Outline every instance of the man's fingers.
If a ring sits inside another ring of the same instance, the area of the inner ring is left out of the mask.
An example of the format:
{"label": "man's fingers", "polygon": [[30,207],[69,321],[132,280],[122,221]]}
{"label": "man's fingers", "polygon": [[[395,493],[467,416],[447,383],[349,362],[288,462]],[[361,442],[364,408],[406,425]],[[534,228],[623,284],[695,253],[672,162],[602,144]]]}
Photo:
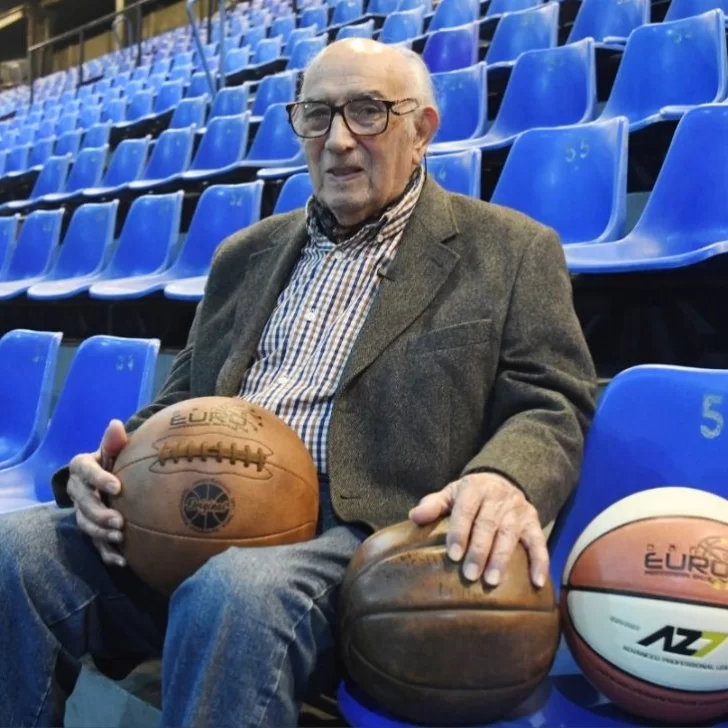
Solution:
{"label": "man's fingers", "polygon": [[544,586],[548,578],[550,557],[548,551],[546,539],[537,517],[529,520],[528,524],[524,528],[522,533],[520,539],[528,553],[532,583],[539,588]]}
{"label": "man's fingers", "polygon": [[126,561],[122,555],[117,550],[101,539],[95,539],[93,542],[100,554],[103,562],[108,565],[122,567],[126,566]]}
{"label": "man's fingers", "polygon": [[[75,502],[77,512],[80,512],[85,518],[93,524],[109,531],[116,531],[120,532],[123,527],[123,518],[121,513],[106,506],[102,503],[98,494],[91,492],[88,496]],[[121,540],[118,536],[114,539]]]}
{"label": "man's fingers", "polygon": [[490,501],[486,499],[481,505],[480,509],[475,518],[471,529],[470,540],[463,566],[463,574],[467,580],[474,581],[481,577],[486,566],[501,519],[502,502]]}
{"label": "man's fingers", "polygon": [[500,584],[502,577],[508,566],[509,562],[518,543],[521,530],[517,517],[517,512],[511,511],[500,523],[497,527],[490,552],[487,558],[484,576],[486,584],[494,587]]}
{"label": "man's fingers", "polygon": [[111,467],[106,462],[113,464],[113,461],[128,442],[128,437],[123,424],[120,420],[114,419],[109,424],[104,433],[100,447],[100,450],[104,467]]}
{"label": "man's fingers", "polygon": [[88,454],[83,454],[73,458],[69,467],[71,478],[77,478],[78,482],[74,484],[76,489],[71,490],[72,486],[69,480],[69,492],[72,498],[80,485],[87,489],[96,489],[112,495],[119,494],[121,487],[118,478],[106,471],[100,464],[95,456]]}
{"label": "man's fingers", "polygon": [[422,499],[419,504],[409,511],[409,518],[418,525],[426,525],[447,514],[452,506],[453,499],[449,491],[449,487],[437,492],[429,494]]}
{"label": "man's fingers", "polygon": [[460,561],[468,547],[474,523],[480,509],[483,499],[483,493],[480,489],[468,487],[467,479],[460,481],[461,485],[453,506],[446,541],[449,557],[454,561]]}

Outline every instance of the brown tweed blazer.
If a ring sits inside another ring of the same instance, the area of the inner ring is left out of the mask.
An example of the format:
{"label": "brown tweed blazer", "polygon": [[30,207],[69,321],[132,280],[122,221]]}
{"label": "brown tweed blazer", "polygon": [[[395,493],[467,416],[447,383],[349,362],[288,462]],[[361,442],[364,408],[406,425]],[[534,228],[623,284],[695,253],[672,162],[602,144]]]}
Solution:
{"label": "brown tweed blazer", "polygon": [[[467,197],[450,194],[428,179],[372,308],[347,363],[332,412],[328,444],[330,488],[335,511],[344,521],[364,523],[375,529],[407,518],[408,510],[426,494],[473,470],[499,471],[517,484],[537,508],[543,525],[552,520],[577,482],[585,434],[593,415],[596,384],[594,367],[573,308],[571,287],[560,242],[553,231],[516,212]],[[180,352],[155,402],[135,415],[126,425],[130,432],[160,408],[188,398],[215,395],[236,397],[244,372],[252,363],[258,340],[306,240],[305,214],[300,210],[266,219],[228,238],[216,252],[203,301],[199,304],[186,348]],[[71,505],[65,492],[66,468],[54,477],[54,491],[60,505]]]}

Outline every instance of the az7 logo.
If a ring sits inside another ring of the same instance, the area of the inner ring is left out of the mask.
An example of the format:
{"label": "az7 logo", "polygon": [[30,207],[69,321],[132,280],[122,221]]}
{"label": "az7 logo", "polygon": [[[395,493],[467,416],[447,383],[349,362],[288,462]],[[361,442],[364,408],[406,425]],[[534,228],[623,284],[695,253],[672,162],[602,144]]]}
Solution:
{"label": "az7 logo", "polygon": [[[640,640],[638,644],[645,647],[661,641],[663,651],[672,654],[697,658],[703,658],[712,652],[728,638],[728,634],[715,632],[701,631],[674,627],[668,625],[649,635]],[[704,640],[705,644],[697,645]]]}

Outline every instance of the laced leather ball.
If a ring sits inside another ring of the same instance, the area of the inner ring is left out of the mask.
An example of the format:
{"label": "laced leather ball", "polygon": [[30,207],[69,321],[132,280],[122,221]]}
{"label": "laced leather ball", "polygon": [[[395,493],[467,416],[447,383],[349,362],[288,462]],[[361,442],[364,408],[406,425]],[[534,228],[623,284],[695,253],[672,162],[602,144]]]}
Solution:
{"label": "laced leather ball", "polygon": [[110,506],[121,512],[125,519],[124,540],[120,548],[131,569],[149,586],[167,595],[212,557],[232,546],[251,547],[296,543],[313,538],[318,521],[319,494],[317,473],[309,452],[296,433],[274,414],[237,398],[207,397],[188,400],[157,412],[134,431],[112,468],[122,484],[121,494],[110,499]]}

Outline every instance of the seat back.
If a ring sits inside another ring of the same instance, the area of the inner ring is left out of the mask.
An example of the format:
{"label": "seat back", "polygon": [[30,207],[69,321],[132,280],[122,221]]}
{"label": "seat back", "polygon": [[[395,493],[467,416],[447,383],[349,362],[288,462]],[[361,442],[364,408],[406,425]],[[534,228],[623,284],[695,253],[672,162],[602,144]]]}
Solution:
{"label": "seat back", "polygon": [[[582,0],[568,38],[568,42],[574,42],[590,36],[597,41],[601,41],[610,36],[622,38],[628,38],[633,30],[650,22],[650,0],[623,0],[619,2],[603,2],[603,0]],[[671,7],[676,1],[672,0]]]}
{"label": "seat back", "polygon": [[399,0],[369,0],[367,8],[367,14],[384,15],[388,16],[398,10]]}
{"label": "seat back", "polygon": [[137,121],[153,113],[154,95],[151,90],[142,90],[135,94],[131,99],[126,112],[126,120],[129,122]]}
{"label": "seat back", "polygon": [[284,41],[281,36],[277,36],[262,40],[256,45],[252,61],[252,65],[258,65],[270,62],[277,59],[281,56]]}
{"label": "seat back", "polygon": [[239,161],[244,157],[248,139],[249,123],[249,112],[232,116],[219,117],[210,120],[191,165],[190,170],[212,170],[219,169]]}
{"label": "seat back", "polygon": [[311,38],[315,36],[317,32],[317,29],[315,25],[309,25],[296,28],[290,34],[286,42],[284,55],[290,57],[296,44],[301,40],[307,38]]}
{"label": "seat back", "polygon": [[111,279],[151,274],[163,271],[169,266],[179,237],[183,192],[179,191],[173,193],[158,195],[147,195],[136,198],[130,207],[114,254],[103,274],[103,279]]}
{"label": "seat back", "polygon": [[247,156],[248,160],[291,160],[298,157],[302,154],[302,147],[298,138],[291,129],[286,109],[286,103],[270,104],[264,115]]}
{"label": "seat back", "polygon": [[357,37],[370,39],[373,37],[374,25],[374,21],[371,19],[363,23],[355,24],[344,26],[337,31],[336,39],[339,40]]}
{"label": "seat back", "polygon": [[428,27],[428,33],[445,28],[450,28],[468,24],[477,20],[479,16],[479,0],[441,0],[437,7]]}
{"label": "seat back", "polygon": [[66,180],[72,157],[71,153],[63,156],[53,156],[48,158],[37,178],[30,195],[30,199],[36,199],[46,194],[57,193],[62,190]]}
{"label": "seat back", "polygon": [[54,153],[57,156],[64,156],[69,154],[75,157],[78,153],[80,149],[82,134],[83,134],[82,130],[73,130],[75,131],[70,131],[58,137],[55,144]]}
{"label": "seat back", "polygon": [[42,275],[48,271],[54,254],[58,246],[64,208],[50,210],[36,210],[29,214],[23,225],[15,247],[11,255],[3,280],[10,281],[18,281]]}
{"label": "seat back", "polygon": [[133,139],[126,139],[120,142],[113,155],[103,179],[102,185],[112,187],[126,184],[139,178],[146,162],[151,137],[148,134],[145,138]]}
{"label": "seat back", "polygon": [[41,167],[52,154],[55,138],[47,138],[36,141],[33,145],[29,155],[28,168]]}
{"label": "seat back", "polygon": [[449,192],[463,194],[479,199],[481,191],[481,149],[474,148],[458,152],[431,156],[426,159],[428,175],[432,176],[443,188]]}
{"label": "seat back", "polygon": [[183,99],[176,107],[169,125],[168,129],[183,129],[191,127],[203,128],[205,126],[207,113],[207,101],[205,95]]}
{"label": "seat back", "polygon": [[290,176],[283,185],[275,204],[274,214],[285,213],[305,206],[308,199],[313,193],[313,188],[308,171]]}
{"label": "seat back", "polygon": [[149,162],[143,176],[145,180],[162,179],[184,172],[190,166],[194,144],[195,133],[193,128],[187,127],[178,129],[171,128],[162,133],[159,137],[150,157]]}
{"label": "seat back", "polygon": [[640,26],[630,34],[610,95],[603,113],[604,117],[624,115],[633,121],[646,119],[667,105],[694,105],[724,100],[728,87],[728,64],[723,12],[718,9],[704,14],[681,20]]}
{"label": "seat back", "polygon": [[479,28],[477,23],[439,30],[429,34],[422,53],[422,58],[427,66],[431,73],[444,72],[472,66],[478,61],[478,50]]}
{"label": "seat back", "polygon": [[173,269],[175,278],[194,277],[208,274],[213,255],[218,246],[229,236],[259,220],[263,186],[262,180],[249,183],[228,185],[212,185],[203,192],[196,207],[185,242]]}
{"label": "seat back", "polygon": [[48,423],[55,373],[62,333],[18,329],[7,332],[0,340],[0,409],[5,415],[0,423],[0,463],[4,467],[25,459],[38,445]]}
{"label": "seat back", "polygon": [[74,212],[61,246],[58,257],[48,277],[51,281],[90,275],[100,270],[103,265],[113,241],[117,212],[119,204],[118,199],[102,203],[89,203],[79,206]]}
{"label": "seat back", "polygon": [[242,48],[227,49],[224,62],[224,74],[229,75],[235,73],[246,68],[250,61],[250,46],[246,46]]}
{"label": "seat back", "polygon": [[93,125],[85,131],[83,139],[82,148],[96,148],[108,145],[110,136],[111,124],[107,123],[99,123]]}
{"label": "seat back", "polygon": [[542,0],[491,0],[485,15],[487,17],[520,11],[535,7],[541,4]]}
{"label": "seat back", "polygon": [[253,26],[247,29],[244,34],[244,45],[249,47],[249,49],[254,49],[266,36],[266,26],[262,24]]}
{"label": "seat back", "polygon": [[499,110],[490,132],[495,136],[508,136],[518,134],[530,128],[579,124],[593,119],[596,106],[596,68],[594,42],[591,38],[561,47],[524,52],[515,63]]}
{"label": "seat back", "polygon": [[524,51],[552,48],[558,46],[559,5],[555,3],[548,3],[543,6],[513,13],[506,14],[499,22],[486,55],[486,60],[489,64],[509,62],[514,62]]}
{"label": "seat back", "polygon": [[285,44],[289,36],[296,26],[296,19],[294,15],[290,14],[277,17],[272,21],[270,29],[270,39],[280,36]]}
{"label": "seat back", "polygon": [[268,107],[275,103],[287,103],[293,101],[295,97],[296,85],[298,75],[298,71],[288,71],[264,77],[259,84],[253,103],[252,112],[252,116],[263,116]]}
{"label": "seat back", "polygon": [[185,87],[190,79],[179,79],[175,80],[170,80],[163,83],[155,98],[152,111],[156,114],[162,114],[170,111],[178,106],[183,97]]}
{"label": "seat back", "polygon": [[628,139],[628,122],[623,116],[612,120],[550,129],[534,129],[522,133],[514,142],[490,201],[516,209],[553,228],[558,232],[563,243],[604,242],[621,238],[625,231],[626,213]]}
{"label": "seat back", "polygon": [[727,451],[721,445],[725,437],[726,403],[728,399],[728,372],[721,370],[706,370],[667,366],[643,365],[624,370],[612,380],[603,394],[588,434],[578,487],[558,518],[550,538],[552,577],[558,594],[561,576],[568,554],[582,530],[603,510],[622,498],[637,492],[664,486],[694,487],[728,498],[725,476]]}
{"label": "seat back", "polygon": [[485,63],[479,63],[470,67],[443,73],[432,74],[432,80],[440,113],[441,123],[433,142],[447,142],[467,139],[485,133],[487,121],[487,72]]}
{"label": "seat back", "polygon": [[666,21],[678,20],[701,14],[714,9],[720,9],[728,16],[728,0],[671,0],[664,19]]}
{"label": "seat back", "polygon": [[244,84],[240,86],[223,88],[217,93],[210,112],[210,119],[222,116],[231,116],[243,114],[247,111],[249,95],[249,84]]}
{"label": "seat back", "polygon": [[82,149],[76,158],[70,173],[67,179],[65,191],[68,193],[74,192],[88,188],[99,186],[103,173],[108,151],[108,144],[101,147],[93,147]]}
{"label": "seat back", "polygon": [[28,460],[37,488],[36,495],[40,503],[54,500],[50,485],[52,474],[80,452],[92,452],[97,449],[106,428],[111,420],[116,418],[124,422],[151,400],[156,361],[160,344],[158,339],[130,339],[108,336],[94,336],[81,343],[77,350],[65,380],[46,432],[38,448]]}
{"label": "seat back", "polygon": [[16,172],[24,172],[28,167],[28,163],[31,146],[30,144],[23,144],[21,145],[17,145],[9,151],[6,160],[5,169],[5,173]]}
{"label": "seat back", "polygon": [[334,26],[355,21],[363,15],[363,4],[362,0],[340,0],[335,4],[330,25]]}
{"label": "seat back", "polygon": [[[687,112],[678,125],[654,186],[640,218],[630,236],[636,246],[643,239],[650,241],[660,240],[664,255],[685,253],[715,242],[728,240],[728,207],[725,203],[725,191],[728,187],[728,105],[715,104],[698,107]],[[655,244],[648,241],[650,248]]]}
{"label": "seat back", "polygon": [[316,55],[326,47],[327,43],[327,37],[323,35],[301,40],[297,43],[286,66],[286,70],[303,70]]}
{"label": "seat back", "polygon": [[316,30],[316,32],[321,32],[328,27],[328,10],[327,6],[323,5],[321,6],[307,7],[302,11],[300,21],[300,27],[309,27],[313,26]]}
{"label": "seat back", "polygon": [[4,280],[4,272],[9,262],[10,257],[10,253],[15,243],[19,219],[19,214],[9,216],[0,217],[0,280]]}

